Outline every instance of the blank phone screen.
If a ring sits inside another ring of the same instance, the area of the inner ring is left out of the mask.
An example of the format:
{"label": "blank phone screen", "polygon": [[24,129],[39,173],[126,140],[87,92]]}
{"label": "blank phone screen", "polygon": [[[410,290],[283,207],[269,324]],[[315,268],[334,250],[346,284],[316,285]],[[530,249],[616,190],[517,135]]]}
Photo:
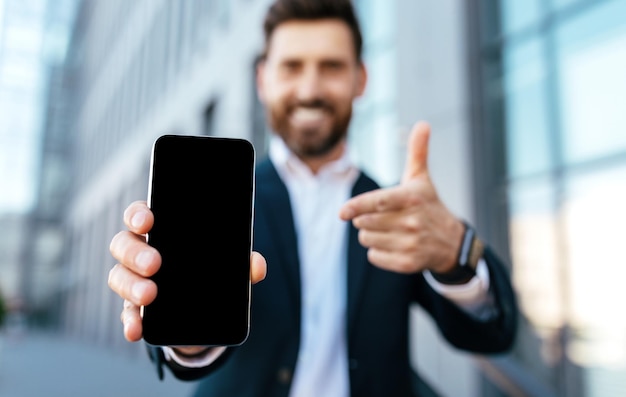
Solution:
{"label": "blank phone screen", "polygon": [[147,236],[148,243],[159,251],[162,257],[161,269],[152,277],[158,288],[156,300],[143,308],[144,340],[155,345],[239,345],[247,338],[249,328],[250,288],[250,256],[251,252],[254,185],[254,149],[248,141],[242,139],[179,135],[165,135],[156,140],[153,147],[148,201],[154,216],[154,224]]}

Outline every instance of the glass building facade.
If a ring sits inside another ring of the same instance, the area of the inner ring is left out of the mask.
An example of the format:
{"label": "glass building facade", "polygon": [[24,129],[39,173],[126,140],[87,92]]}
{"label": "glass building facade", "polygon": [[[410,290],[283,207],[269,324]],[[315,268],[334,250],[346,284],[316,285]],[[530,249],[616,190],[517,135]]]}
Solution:
{"label": "glass building facade", "polygon": [[622,251],[626,218],[626,29],[626,0],[593,1],[579,0],[493,0],[474,2],[475,95],[481,106],[476,118],[481,129],[475,132],[479,170],[488,178],[482,195],[489,207],[481,210],[481,219],[503,251],[509,253],[512,261],[512,274],[522,312],[519,338],[512,361],[542,384],[551,395],[574,396],[617,396],[626,394],[626,317],[621,309],[626,298],[626,262]]}
{"label": "glass building facade", "polygon": [[[63,100],[55,97],[59,84],[58,75],[63,63],[67,46],[68,30],[71,25],[75,2],[71,0],[50,1],[46,0],[0,0],[0,229],[3,233],[3,240],[0,245],[0,292],[7,301],[11,312],[27,307],[35,312],[41,305],[48,305],[58,286],[57,269],[61,238],[59,224],[58,201],[67,198],[63,194],[49,195],[53,191],[61,192],[68,182],[62,167],[69,161],[62,146],[58,152],[62,154],[55,159],[48,156],[52,134],[44,138],[46,130],[65,131],[64,119],[52,119],[51,115],[64,105]],[[40,183],[44,178],[43,173],[52,176],[46,184]],[[56,220],[45,224],[52,217]]]}

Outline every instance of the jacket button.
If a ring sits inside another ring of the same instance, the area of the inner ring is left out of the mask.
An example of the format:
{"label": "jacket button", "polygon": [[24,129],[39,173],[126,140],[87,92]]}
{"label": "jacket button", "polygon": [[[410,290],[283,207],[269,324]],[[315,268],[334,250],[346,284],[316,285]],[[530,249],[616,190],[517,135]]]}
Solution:
{"label": "jacket button", "polygon": [[358,360],[356,359],[350,359],[349,362],[349,369],[352,370],[356,370],[358,367]]}
{"label": "jacket button", "polygon": [[289,384],[292,378],[292,373],[290,369],[286,367],[283,367],[278,370],[277,375],[277,379],[279,383],[284,384]]}

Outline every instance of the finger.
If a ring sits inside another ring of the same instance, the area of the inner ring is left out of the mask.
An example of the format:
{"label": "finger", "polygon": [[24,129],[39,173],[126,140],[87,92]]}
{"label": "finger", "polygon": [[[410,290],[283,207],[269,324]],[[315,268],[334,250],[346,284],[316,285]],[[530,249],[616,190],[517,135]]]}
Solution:
{"label": "finger", "polygon": [[427,162],[428,158],[428,147],[430,135],[430,125],[424,122],[419,122],[414,125],[409,138],[407,148],[407,158],[403,178],[403,182],[407,181],[428,172]]}
{"label": "finger", "polygon": [[397,233],[381,232],[362,229],[359,231],[358,238],[360,243],[365,247],[383,250],[392,252],[407,253],[413,252],[418,245],[418,238],[413,234]]}
{"label": "finger", "polygon": [[253,251],[251,257],[251,282],[254,284],[259,282],[263,280],[266,276],[267,270],[267,266],[265,258],[261,254],[257,252]]}
{"label": "finger", "polygon": [[146,201],[135,201],[128,206],[124,212],[123,218],[125,224],[129,230],[137,234],[146,234],[152,227],[154,222],[154,218],[153,214],[147,205]]}
{"label": "finger", "polygon": [[131,271],[121,264],[117,264],[109,271],[108,282],[108,286],[121,297],[135,305],[140,306],[150,304],[156,296],[157,292],[156,284],[152,280],[142,277]]}
{"label": "finger", "polygon": [[370,191],[354,197],[347,201],[340,210],[339,216],[343,220],[350,220],[356,217],[364,214],[379,213],[390,211],[400,210],[407,206],[417,204],[414,200],[419,199],[418,195],[413,193],[404,186],[395,186],[395,187]]}
{"label": "finger", "polygon": [[401,211],[390,211],[379,213],[369,213],[355,217],[352,221],[354,226],[359,229],[365,229],[375,231],[398,231],[413,232],[419,230],[419,220],[416,216],[412,216],[410,211],[403,210]]}
{"label": "finger", "polygon": [[146,243],[144,237],[128,231],[123,231],[116,234],[111,241],[109,248],[111,255],[122,264],[134,272],[145,277],[150,277],[156,273],[160,267],[161,263],[161,257],[158,251]]}
{"label": "finger", "polygon": [[124,335],[127,340],[131,342],[139,341],[142,337],[142,320],[140,314],[140,308],[129,301],[125,299],[124,304],[124,308],[121,314],[121,320],[123,324],[124,330]]}
{"label": "finger", "polygon": [[374,248],[370,248],[367,253],[368,259],[370,263],[382,269],[398,273],[408,274],[416,272],[420,270],[413,257],[409,255],[395,251],[388,251]]}

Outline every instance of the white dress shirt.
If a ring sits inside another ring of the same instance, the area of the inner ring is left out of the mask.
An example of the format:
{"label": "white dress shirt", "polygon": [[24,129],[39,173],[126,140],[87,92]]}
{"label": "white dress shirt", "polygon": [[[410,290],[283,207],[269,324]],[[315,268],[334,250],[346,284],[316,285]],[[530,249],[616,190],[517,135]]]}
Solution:
{"label": "white dress shirt", "polygon": [[347,231],[346,222],[341,220],[338,215],[341,207],[351,196],[351,190],[359,174],[346,155],[336,161],[326,164],[314,175],[309,168],[287,149],[282,140],[274,137],[270,146],[270,157],[289,192],[298,243],[298,247],[302,285],[301,332],[299,353],[289,397],[301,397],[332,396],[345,397],[349,396],[349,381],[345,326],[347,298],[346,288],[347,284]]}
{"label": "white dress shirt", "polygon": [[[269,155],[289,193],[297,236],[302,285],[301,332],[299,356],[289,397],[327,396],[332,397],[349,397],[349,381],[346,336],[347,258],[347,224],[338,217],[339,209],[350,197],[352,188],[359,175],[359,169],[349,160],[348,151],[339,159],[325,165],[315,174],[289,150],[281,139],[273,137],[270,144]],[[465,285],[445,285],[436,281],[428,271],[424,272],[425,278],[435,291],[445,296],[473,315],[483,319],[493,315],[494,309],[489,291],[489,274],[485,263],[481,258],[477,268],[477,276]],[[166,359],[191,367],[201,367],[210,364],[223,352],[224,348],[211,349],[205,356],[192,359],[177,356],[171,349],[165,348]]]}

